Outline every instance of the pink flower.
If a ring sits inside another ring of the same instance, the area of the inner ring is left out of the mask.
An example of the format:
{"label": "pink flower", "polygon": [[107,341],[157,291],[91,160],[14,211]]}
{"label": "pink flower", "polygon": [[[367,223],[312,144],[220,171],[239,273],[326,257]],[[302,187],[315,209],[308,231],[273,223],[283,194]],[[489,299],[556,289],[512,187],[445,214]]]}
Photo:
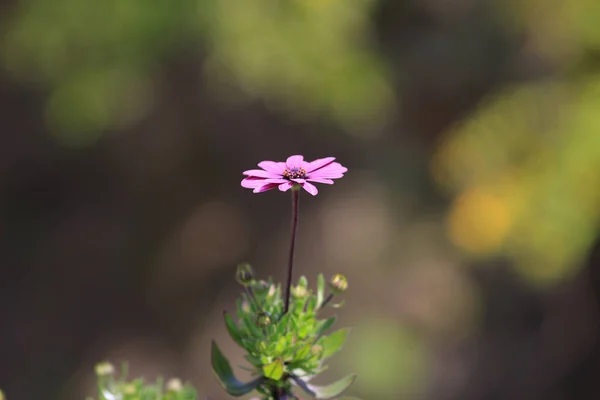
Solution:
{"label": "pink flower", "polygon": [[285,162],[263,161],[257,164],[263,169],[248,170],[242,173],[247,176],[241,183],[242,187],[254,189],[253,193],[260,193],[278,187],[280,191],[286,191],[293,187],[295,184],[299,185],[314,197],[318,192],[317,188],[309,182],[329,184],[334,184],[332,179],[341,178],[348,169],[336,162],[332,162],[336,159],[333,157],[322,158],[311,162],[305,162],[302,155],[295,155],[288,158]]}

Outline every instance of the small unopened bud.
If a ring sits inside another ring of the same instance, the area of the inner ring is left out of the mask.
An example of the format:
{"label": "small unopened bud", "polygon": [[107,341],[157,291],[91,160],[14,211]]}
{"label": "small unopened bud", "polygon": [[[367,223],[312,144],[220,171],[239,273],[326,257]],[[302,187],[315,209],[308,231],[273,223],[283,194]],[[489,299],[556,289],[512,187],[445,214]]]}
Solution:
{"label": "small unopened bud", "polygon": [[263,295],[269,288],[270,286],[267,281],[261,280],[252,285],[252,287],[255,293],[259,294],[257,295]]}
{"label": "small unopened bud", "polygon": [[243,285],[247,285],[251,283],[254,278],[253,270],[252,269],[249,263],[243,263],[238,265],[236,273],[236,279],[239,283]]}
{"label": "small unopened bud", "polygon": [[308,293],[308,289],[306,287],[300,286],[296,286],[291,289],[293,295],[298,298],[302,298],[306,297]]}
{"label": "small unopened bud", "polygon": [[3,392],[2,391],[1,389],[0,392],[0,400],[5,400],[5,397]]}
{"label": "small unopened bud", "polygon": [[136,388],[134,384],[126,384],[123,389],[123,393],[126,395],[131,395],[136,394]]}
{"label": "small unopened bud", "polygon": [[329,284],[331,291],[336,294],[340,294],[347,290],[348,286],[347,278],[343,275],[341,274],[338,274],[334,275]]}
{"label": "small unopened bud", "polygon": [[95,368],[96,375],[100,377],[105,377],[113,374],[115,370],[113,365],[111,363],[107,362],[102,362],[98,364],[97,364]]}
{"label": "small unopened bud", "polygon": [[265,312],[262,312],[258,314],[256,321],[257,326],[261,328],[265,328],[269,326],[271,323],[271,317],[269,313]]}
{"label": "small unopened bud", "polygon": [[267,343],[263,340],[261,340],[257,345],[257,349],[261,352],[267,352],[265,351],[269,348],[268,347]]}
{"label": "small unopened bud", "polygon": [[175,393],[181,392],[181,391],[183,387],[181,380],[176,378],[173,378],[168,381],[166,387],[167,385],[167,390],[171,392],[177,392]]}
{"label": "small unopened bud", "polygon": [[241,308],[244,313],[250,313],[251,311],[251,306],[249,302],[245,300],[241,302]]}
{"label": "small unopened bud", "polygon": [[323,346],[319,345],[314,345],[311,347],[311,351],[313,355],[317,355],[320,356],[324,349]]}

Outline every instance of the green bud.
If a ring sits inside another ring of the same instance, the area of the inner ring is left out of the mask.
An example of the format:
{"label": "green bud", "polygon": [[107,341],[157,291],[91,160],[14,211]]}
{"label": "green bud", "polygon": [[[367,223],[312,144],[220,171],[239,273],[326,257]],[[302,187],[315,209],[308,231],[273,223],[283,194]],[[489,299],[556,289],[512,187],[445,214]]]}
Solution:
{"label": "green bud", "polygon": [[265,294],[268,289],[269,289],[270,286],[267,281],[261,280],[257,282],[255,282],[255,283],[252,287],[256,294],[261,295]]}
{"label": "green bud", "polygon": [[247,285],[251,283],[253,281],[254,277],[253,271],[249,263],[243,263],[238,265],[236,273],[236,279],[239,283],[243,285]]}
{"label": "green bud", "polygon": [[177,393],[182,391],[183,386],[181,380],[176,378],[171,378],[167,383],[167,389],[169,392],[173,392]]}
{"label": "green bud", "polygon": [[126,384],[123,388],[123,393],[126,395],[131,395],[136,394],[136,388],[134,384]]}
{"label": "green bud", "polygon": [[256,321],[257,326],[261,328],[265,328],[269,326],[271,323],[271,317],[269,313],[265,312],[262,312],[258,314]]}
{"label": "green bud", "polygon": [[95,368],[96,375],[99,377],[105,377],[113,374],[115,370],[113,365],[111,363],[107,362],[101,362],[96,365]]}
{"label": "green bud", "polygon": [[292,287],[291,291],[294,296],[298,298],[303,298],[307,296],[308,294],[308,290],[306,287],[302,286],[295,286],[297,287]]}
{"label": "green bud", "polygon": [[332,278],[329,284],[331,291],[336,294],[340,294],[346,291],[348,287],[348,284],[347,279],[344,275],[340,274],[335,274]]}
{"label": "green bud", "polygon": [[312,354],[320,357],[324,349],[323,346],[319,345],[313,345],[311,348],[311,352]]}
{"label": "green bud", "polygon": [[251,311],[251,306],[249,302],[245,300],[243,300],[241,306],[242,311],[245,313],[250,313]]}
{"label": "green bud", "polygon": [[268,346],[266,342],[267,341],[262,340],[257,344],[257,348],[259,351],[264,353],[267,350]]}

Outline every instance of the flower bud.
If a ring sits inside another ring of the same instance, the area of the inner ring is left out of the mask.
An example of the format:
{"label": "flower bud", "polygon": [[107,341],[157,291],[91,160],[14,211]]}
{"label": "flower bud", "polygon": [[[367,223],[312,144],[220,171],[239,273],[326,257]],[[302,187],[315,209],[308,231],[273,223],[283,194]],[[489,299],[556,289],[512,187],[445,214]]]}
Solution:
{"label": "flower bud", "polygon": [[111,363],[107,362],[101,362],[96,365],[95,370],[97,376],[100,377],[105,377],[113,374],[115,370],[113,365]]}
{"label": "flower bud", "polygon": [[265,312],[262,312],[258,314],[256,321],[257,326],[261,328],[265,328],[269,326],[271,323],[271,317],[269,313]]}
{"label": "flower bud", "polygon": [[311,353],[316,356],[319,356],[319,358],[324,350],[323,346],[319,345],[313,345],[311,348]]}
{"label": "flower bud", "polygon": [[329,284],[331,291],[336,294],[340,294],[347,290],[348,286],[347,278],[343,275],[341,274],[337,274],[332,277],[332,278]]}
{"label": "flower bud", "polygon": [[262,340],[257,344],[257,348],[260,352],[265,353],[268,348],[268,347],[267,343],[263,340]]}
{"label": "flower bud", "polygon": [[252,286],[252,288],[256,294],[261,295],[265,294],[268,289],[270,288],[269,283],[263,280],[259,280],[261,281],[255,282]]}
{"label": "flower bud", "polygon": [[243,300],[241,304],[241,308],[244,313],[250,313],[252,309],[251,310],[251,306],[249,302],[245,300]]}
{"label": "flower bud", "polygon": [[293,295],[297,298],[303,298],[307,296],[308,294],[308,290],[306,287],[300,286],[295,286],[297,287],[292,287],[291,291]]}
{"label": "flower bud", "polygon": [[249,263],[243,263],[238,265],[236,273],[236,279],[239,283],[243,285],[247,285],[251,283],[254,278],[253,270],[252,269]]}
{"label": "flower bud", "polygon": [[181,391],[183,387],[181,380],[176,378],[171,378],[167,383],[167,390],[170,392],[177,392],[175,393],[181,392]]}
{"label": "flower bud", "polygon": [[125,385],[123,389],[123,393],[126,395],[132,395],[136,394],[136,386],[133,384],[129,383]]}
{"label": "flower bud", "polygon": [[5,400],[5,397],[3,392],[2,391],[1,389],[0,392],[0,400]]}

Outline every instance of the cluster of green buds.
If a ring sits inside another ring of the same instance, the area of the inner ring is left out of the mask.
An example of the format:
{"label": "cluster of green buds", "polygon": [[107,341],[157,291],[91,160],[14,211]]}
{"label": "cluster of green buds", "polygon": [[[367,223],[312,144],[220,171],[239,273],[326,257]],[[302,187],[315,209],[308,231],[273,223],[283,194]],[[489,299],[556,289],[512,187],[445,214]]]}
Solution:
{"label": "cluster of green buds", "polygon": [[[153,383],[147,383],[141,378],[130,380],[127,379],[127,364],[123,365],[119,378],[115,376],[115,368],[110,362],[103,362],[96,365],[95,372],[96,370],[98,393],[98,400],[113,400],[117,399],[124,400],[197,400],[197,394],[195,389],[189,384],[183,384],[181,380],[174,378],[165,383],[160,377]],[[86,400],[93,400],[93,398],[89,398]]]}
{"label": "cluster of green buds", "polygon": [[212,364],[214,373],[221,386],[231,395],[236,397],[245,395],[255,390],[262,395],[262,400],[280,400],[293,398],[297,387],[313,398],[324,399],[336,398],[353,383],[355,376],[350,375],[328,386],[316,386],[308,381],[328,367],[323,363],[341,349],[349,333],[349,329],[342,329],[329,333],[336,319],[335,315],[321,319],[320,315],[327,306],[339,308],[342,304],[330,304],[333,297],[344,292],[348,286],[347,279],[341,274],[335,275],[329,282],[330,293],[326,295],[326,283],[322,274],[318,275],[316,293],[311,290],[305,277],[301,277],[297,285],[292,287],[289,309],[285,313],[281,286],[271,281],[256,281],[251,268],[247,263],[237,267],[236,280],[245,287],[237,303],[236,319],[225,311],[224,316],[227,329],[232,339],[246,351],[245,358],[250,365],[249,369],[254,377],[250,382],[241,382],[235,376],[229,362],[224,356],[214,340],[212,346]]}

